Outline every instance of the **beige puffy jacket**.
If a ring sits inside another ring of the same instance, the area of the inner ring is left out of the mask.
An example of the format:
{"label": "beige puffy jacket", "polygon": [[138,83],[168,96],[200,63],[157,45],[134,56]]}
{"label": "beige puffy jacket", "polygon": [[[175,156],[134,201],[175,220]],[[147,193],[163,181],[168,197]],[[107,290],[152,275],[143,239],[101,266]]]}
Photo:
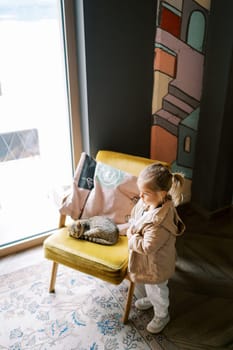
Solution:
{"label": "beige puffy jacket", "polygon": [[[129,240],[129,258],[128,271],[130,279],[134,282],[140,283],[153,284],[162,283],[171,277],[175,271],[176,251],[175,245],[177,236],[182,234],[185,230],[185,226],[178,214],[171,200],[167,200],[162,206],[149,220],[145,219],[139,226]],[[133,209],[131,217],[136,220],[141,216],[142,216],[144,208],[142,200],[140,200]]]}

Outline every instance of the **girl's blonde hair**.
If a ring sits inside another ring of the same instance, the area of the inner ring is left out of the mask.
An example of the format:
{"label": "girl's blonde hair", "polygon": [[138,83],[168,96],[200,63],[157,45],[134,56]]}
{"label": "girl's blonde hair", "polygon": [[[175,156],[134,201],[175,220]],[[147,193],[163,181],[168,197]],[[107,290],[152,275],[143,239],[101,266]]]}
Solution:
{"label": "girl's blonde hair", "polygon": [[168,167],[160,163],[153,163],[142,170],[138,178],[138,182],[148,187],[151,191],[155,192],[160,191],[166,191],[167,193],[166,199],[171,199],[176,207],[183,201],[182,189],[184,182],[184,175],[181,173],[172,173]]}

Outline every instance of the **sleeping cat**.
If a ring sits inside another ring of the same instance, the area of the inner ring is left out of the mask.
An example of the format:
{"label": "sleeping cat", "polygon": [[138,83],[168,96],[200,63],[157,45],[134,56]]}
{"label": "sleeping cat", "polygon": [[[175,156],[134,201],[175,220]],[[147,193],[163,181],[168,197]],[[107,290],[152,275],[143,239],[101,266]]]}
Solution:
{"label": "sleeping cat", "polygon": [[85,219],[80,219],[73,222],[68,228],[69,235],[75,238],[84,239],[93,242],[106,245],[111,245],[115,244],[118,240],[119,236],[119,230],[117,226],[110,218],[102,216],[95,216]]}

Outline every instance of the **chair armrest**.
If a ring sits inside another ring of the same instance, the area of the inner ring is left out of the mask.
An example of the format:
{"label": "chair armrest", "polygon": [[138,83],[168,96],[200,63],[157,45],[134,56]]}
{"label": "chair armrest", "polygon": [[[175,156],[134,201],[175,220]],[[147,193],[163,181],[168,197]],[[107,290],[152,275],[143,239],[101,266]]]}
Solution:
{"label": "chair armrest", "polygon": [[61,214],[59,220],[59,228],[65,227],[66,215],[65,214]]}

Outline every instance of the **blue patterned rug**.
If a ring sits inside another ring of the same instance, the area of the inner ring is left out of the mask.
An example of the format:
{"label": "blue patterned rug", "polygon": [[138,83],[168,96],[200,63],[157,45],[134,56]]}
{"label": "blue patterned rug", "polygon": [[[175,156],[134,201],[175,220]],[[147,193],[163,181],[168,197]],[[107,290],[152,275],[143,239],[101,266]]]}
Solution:
{"label": "blue patterned rug", "polygon": [[153,349],[157,350],[165,349],[163,335],[151,335],[145,329],[152,316],[149,312],[138,312],[134,306],[134,301],[131,309],[129,322],[126,326],[121,322],[126,298],[128,285],[127,280],[117,287],[60,265],[57,278],[55,295],[48,292],[51,263],[45,260],[42,264],[30,266],[12,273],[0,276],[0,349],[19,350],[46,350],[50,349],[59,350],[118,350],[135,349],[142,350]]}

